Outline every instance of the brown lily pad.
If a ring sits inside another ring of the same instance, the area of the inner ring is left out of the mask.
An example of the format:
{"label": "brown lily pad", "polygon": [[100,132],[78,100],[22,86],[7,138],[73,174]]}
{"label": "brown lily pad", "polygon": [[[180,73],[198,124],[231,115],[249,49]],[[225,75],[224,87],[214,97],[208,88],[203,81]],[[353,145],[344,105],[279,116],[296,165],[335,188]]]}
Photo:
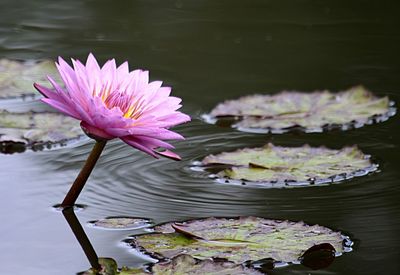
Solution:
{"label": "brown lily pad", "polygon": [[238,129],[243,131],[263,133],[283,133],[292,130],[299,130],[307,132],[320,132],[331,129],[338,128],[344,130],[351,128],[357,128],[367,124],[384,121],[395,114],[396,110],[393,106],[394,104],[386,97],[377,97],[363,87],[359,86],[342,92],[336,93],[332,93],[328,91],[320,91],[311,93],[291,92],[283,92],[273,95],[261,95],[259,94],[242,97],[236,100],[229,100],[219,104],[212,110],[210,114],[204,116],[205,120],[211,123],[215,123],[224,125],[229,124]]}
{"label": "brown lily pad", "polygon": [[30,112],[22,113],[16,113],[8,112],[4,110],[0,110],[0,152],[7,153],[11,153],[19,151],[23,151],[27,148],[38,150],[47,147],[80,137],[83,133],[77,120],[58,113],[43,112],[43,113]]}
{"label": "brown lily pad", "polygon": [[38,94],[33,87],[33,82],[49,87],[49,83],[46,78],[47,75],[58,76],[58,73],[54,62],[47,60],[38,62],[30,61],[23,62],[5,59],[0,59],[0,99],[22,98],[31,97]]}
{"label": "brown lily pad", "polygon": [[225,259],[240,264],[250,261],[256,261],[267,258],[271,258],[276,262],[299,263],[300,258],[306,250],[317,244],[328,243],[334,247],[338,255],[351,249],[351,241],[340,233],[319,225],[308,225],[302,222],[296,222],[266,219],[255,217],[241,217],[239,218],[209,218],[189,221],[184,223],[169,223],[154,227],[155,233],[146,234],[135,236],[131,239],[126,240],[133,248],[154,258],[163,260],[183,254],[187,254],[198,259]]}
{"label": "brown lily pad", "polygon": [[256,185],[268,187],[300,186],[314,184],[329,183],[364,175],[376,170],[378,165],[371,162],[370,156],[364,154],[355,146],[343,148],[339,150],[330,149],[323,147],[311,147],[307,145],[299,147],[284,147],[268,144],[260,148],[249,148],[241,149],[231,152],[224,152],[219,154],[206,156],[200,164],[200,168],[206,171],[213,171],[212,177],[223,183]]}

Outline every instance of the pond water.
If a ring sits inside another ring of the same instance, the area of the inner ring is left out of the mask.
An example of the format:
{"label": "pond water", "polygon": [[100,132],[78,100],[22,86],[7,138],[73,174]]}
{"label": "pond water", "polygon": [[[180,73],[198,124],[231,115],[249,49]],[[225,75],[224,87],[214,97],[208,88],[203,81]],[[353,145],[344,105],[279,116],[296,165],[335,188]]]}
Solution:
{"label": "pond water", "polygon": [[[119,242],[127,236],[141,231],[120,231],[100,230],[86,225],[88,221],[109,216],[130,216],[151,218],[157,223],[199,217],[252,215],[269,218],[300,220],[342,231],[355,241],[353,252],[344,254],[325,270],[313,271],[301,266],[292,266],[274,270],[271,274],[393,274],[400,272],[400,226],[399,115],[386,122],[344,132],[335,131],[318,134],[290,133],[279,135],[245,133],[204,123],[199,117],[223,100],[257,92],[272,93],[287,89],[307,91],[321,89],[342,90],[354,85],[363,84],[380,96],[388,95],[393,101],[400,102],[400,65],[398,51],[400,44],[398,5],[396,1],[284,1],[131,1],[53,1],[49,0],[23,1],[2,0],[0,6],[0,57],[24,60],[54,59],[58,56],[84,58],[92,51],[102,61],[115,56],[119,62],[129,60],[131,68],[149,68],[153,80],[161,79],[173,88],[173,94],[183,98],[183,111],[191,115],[194,121],[175,129],[186,137],[186,141],[174,143],[184,161],[156,160],[116,140],[109,143],[78,201],[88,207],[77,214],[99,256],[115,257],[119,265],[136,266],[146,262]],[[1,274],[73,274],[87,269],[90,265],[62,214],[51,207],[62,200],[92,147],[92,141],[85,139],[58,149],[0,156],[0,218]],[[221,185],[190,170],[191,163],[209,154],[241,147],[261,146],[269,142],[279,145],[299,146],[305,144],[335,148],[356,144],[364,152],[372,155],[380,165],[379,172],[333,185],[286,189],[266,189]],[[2,108],[40,107],[38,102],[2,103]]]}

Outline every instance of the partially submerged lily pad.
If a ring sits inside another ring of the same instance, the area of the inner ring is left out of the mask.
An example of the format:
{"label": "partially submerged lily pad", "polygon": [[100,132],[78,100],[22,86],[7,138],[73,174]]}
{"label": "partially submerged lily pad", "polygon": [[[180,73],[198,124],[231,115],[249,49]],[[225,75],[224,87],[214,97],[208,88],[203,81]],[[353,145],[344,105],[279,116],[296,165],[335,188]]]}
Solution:
{"label": "partially submerged lily pad", "polygon": [[92,269],[92,268],[84,272],[78,273],[80,275],[99,275],[97,274],[106,275],[113,275],[117,274],[117,271],[118,267],[117,263],[114,259],[110,258],[99,258],[99,261],[98,261],[101,266],[101,270],[96,270]]}
{"label": "partially submerged lily pad", "polygon": [[108,218],[92,221],[88,223],[90,224],[94,227],[105,229],[116,230],[130,230],[143,228],[152,226],[153,224],[151,220],[142,218],[124,217],[108,217]]}
{"label": "partially submerged lily pad", "polygon": [[207,274],[214,275],[261,275],[263,274],[252,268],[245,267],[245,266],[236,264],[229,261],[219,260],[210,260],[212,259],[200,260],[196,259],[189,255],[179,255],[168,262],[155,264],[151,269],[153,275],[180,275],[195,274],[202,275]]}
{"label": "partially submerged lily pad", "polygon": [[37,150],[67,141],[72,139],[77,138],[83,134],[78,122],[76,120],[58,113],[51,113],[47,112],[39,113],[32,112],[22,113],[16,113],[8,112],[4,110],[0,110],[0,152],[12,153],[16,151],[23,151],[27,148],[31,148]]}
{"label": "partially submerged lily pad", "polygon": [[219,181],[225,183],[258,185],[268,187],[278,187],[328,183],[365,175],[373,171],[377,170],[378,165],[371,162],[370,157],[362,153],[356,146],[343,148],[339,150],[335,150],[322,147],[311,147],[307,145],[300,147],[284,147],[268,144],[260,148],[248,148],[242,149],[232,152],[226,152],[215,155],[210,155],[204,158],[201,163],[201,167],[207,171],[213,171],[217,174],[212,174],[212,177],[216,177]]}
{"label": "partially submerged lily pad", "polygon": [[183,223],[168,223],[154,228],[155,233],[146,234],[135,236],[131,239],[126,241],[134,248],[154,258],[163,260],[183,254],[187,254],[199,259],[222,258],[240,264],[250,261],[255,261],[267,258],[271,258],[278,262],[297,263],[305,251],[316,244],[325,243],[331,244],[339,255],[343,252],[351,250],[351,242],[339,232],[317,225],[308,225],[302,222],[271,220],[255,217],[241,217],[239,218],[209,218],[190,221]]}
{"label": "partially submerged lily pad", "polygon": [[350,128],[357,128],[367,124],[384,121],[395,114],[396,110],[387,97],[378,98],[362,86],[358,86],[342,92],[336,93],[332,93],[328,91],[320,91],[311,93],[291,92],[283,92],[273,95],[261,95],[259,94],[242,97],[236,100],[229,100],[219,104],[213,109],[209,115],[205,115],[204,117],[209,123],[230,124],[234,127],[244,131],[264,133],[281,133],[293,130],[299,130],[307,132],[318,132],[335,128],[346,130]]}
{"label": "partially submerged lily pad", "polygon": [[139,268],[122,268],[122,270],[118,270],[118,266],[116,261],[114,259],[110,258],[99,258],[99,263],[101,266],[101,270],[96,270],[92,269],[92,268],[84,272],[78,273],[80,275],[131,275],[136,274],[143,275],[150,274]]}
{"label": "partially submerged lily pad", "polygon": [[145,269],[123,267],[122,269],[118,270],[115,260],[108,258],[100,258],[99,261],[103,269],[99,273],[92,269],[91,269],[81,274],[84,275],[93,275],[97,274],[102,275],[130,275],[137,274],[144,275],[148,274],[159,275],[179,275],[196,274],[201,275],[205,274],[214,275],[259,275],[263,274],[254,269],[233,263],[228,261],[214,260],[209,259],[205,260],[199,260],[194,258],[189,255],[180,255],[173,258],[169,261],[152,264],[148,264]]}
{"label": "partially submerged lily pad", "polygon": [[33,87],[33,82],[39,83],[40,85],[49,86],[46,76],[50,75],[57,80],[58,73],[54,62],[48,60],[37,62],[29,61],[31,62],[23,62],[5,59],[0,59],[0,99],[20,98],[24,98],[28,96],[33,96],[38,94]]}

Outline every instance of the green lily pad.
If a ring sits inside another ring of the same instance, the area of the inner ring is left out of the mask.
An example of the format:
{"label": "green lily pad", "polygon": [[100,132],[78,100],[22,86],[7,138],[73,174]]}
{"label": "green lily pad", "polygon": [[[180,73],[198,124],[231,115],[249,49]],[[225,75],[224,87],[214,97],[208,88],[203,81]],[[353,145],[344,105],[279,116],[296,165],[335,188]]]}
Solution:
{"label": "green lily pad", "polygon": [[109,217],[107,218],[88,222],[94,227],[105,229],[118,230],[130,230],[143,228],[152,226],[152,221],[143,218],[123,217]]}
{"label": "green lily pad", "polygon": [[150,274],[157,275],[178,275],[197,274],[201,275],[205,274],[214,275],[259,275],[263,274],[252,268],[232,263],[228,261],[218,260],[217,261],[208,259],[206,260],[199,260],[194,258],[189,255],[180,255],[166,262],[161,262],[147,265],[145,270],[137,268],[132,268],[124,267],[118,270],[116,261],[110,258],[100,258],[99,262],[102,267],[100,272],[91,269],[81,274],[84,275],[93,275],[97,274],[102,275],[131,275],[135,274],[146,275]]}
{"label": "green lily pad", "polygon": [[72,139],[80,137],[83,133],[77,120],[58,113],[51,113],[47,112],[39,113],[32,112],[22,113],[16,113],[8,112],[4,110],[0,110],[0,152],[7,153],[11,153],[25,150],[27,147],[35,150],[42,149],[45,147],[50,147],[55,144],[59,144]]}
{"label": "green lily pad", "polygon": [[92,268],[84,272],[78,273],[81,275],[131,275],[136,274],[143,275],[150,274],[139,268],[130,268],[124,267],[120,270],[118,270],[118,266],[116,261],[114,259],[110,258],[99,258],[99,263],[101,266],[101,270],[96,270],[92,269]]}
{"label": "green lily pad", "polygon": [[[32,86],[34,82],[38,83],[43,86],[50,87],[47,78],[46,80],[46,75],[59,76],[54,62],[48,60],[37,62],[29,61],[31,62],[23,62],[5,59],[0,59],[0,99],[23,98],[30,96],[39,95]],[[54,79],[59,82],[58,78]]]}
{"label": "green lily pad", "polygon": [[370,157],[362,153],[356,146],[343,148],[339,150],[330,149],[323,147],[311,147],[307,145],[300,147],[284,147],[268,144],[260,148],[248,148],[242,149],[232,152],[226,152],[215,155],[209,155],[202,160],[200,167],[204,170],[210,170],[216,172],[211,176],[216,178],[219,182],[235,184],[245,184],[275,187],[294,186],[326,183],[335,182],[354,177],[365,175],[373,171],[377,170],[378,165],[371,162]]}
{"label": "green lily pad", "polygon": [[84,272],[78,273],[81,275],[99,275],[97,274],[106,275],[113,275],[117,274],[117,271],[118,267],[117,263],[114,259],[110,258],[99,258],[99,264],[101,265],[101,269],[100,271],[92,269],[92,268]]}
{"label": "green lily pad", "polygon": [[351,242],[339,232],[317,225],[308,225],[302,222],[271,220],[255,217],[242,217],[238,218],[209,218],[190,221],[183,223],[168,223],[154,228],[155,233],[146,234],[135,236],[131,239],[126,241],[134,248],[157,259],[173,258],[178,255],[187,254],[199,259],[222,258],[240,264],[250,261],[255,261],[267,258],[271,258],[278,262],[297,263],[305,251],[316,244],[329,243],[334,247],[338,255],[351,249]]}
{"label": "green lily pad", "polygon": [[342,92],[336,93],[332,93],[328,91],[320,91],[311,93],[291,92],[284,92],[274,95],[255,95],[245,96],[235,100],[229,100],[219,104],[212,110],[210,114],[204,116],[205,120],[211,123],[228,124],[243,131],[265,133],[281,133],[293,130],[299,130],[307,132],[319,132],[336,128],[344,130],[351,128],[358,128],[366,124],[384,121],[396,113],[393,102],[389,101],[388,97],[384,97],[378,98],[362,86],[358,86]]}

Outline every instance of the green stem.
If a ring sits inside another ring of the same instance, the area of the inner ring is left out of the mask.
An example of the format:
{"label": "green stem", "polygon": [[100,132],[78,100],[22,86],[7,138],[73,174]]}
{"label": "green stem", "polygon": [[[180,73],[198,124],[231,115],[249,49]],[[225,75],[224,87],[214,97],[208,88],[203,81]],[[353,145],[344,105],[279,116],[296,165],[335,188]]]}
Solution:
{"label": "green stem", "polygon": [[78,175],[69,191],[61,204],[62,208],[68,207],[72,207],[75,203],[75,202],[82,190],[95,165],[101,154],[106,144],[106,141],[96,141],[94,146],[83,167]]}

